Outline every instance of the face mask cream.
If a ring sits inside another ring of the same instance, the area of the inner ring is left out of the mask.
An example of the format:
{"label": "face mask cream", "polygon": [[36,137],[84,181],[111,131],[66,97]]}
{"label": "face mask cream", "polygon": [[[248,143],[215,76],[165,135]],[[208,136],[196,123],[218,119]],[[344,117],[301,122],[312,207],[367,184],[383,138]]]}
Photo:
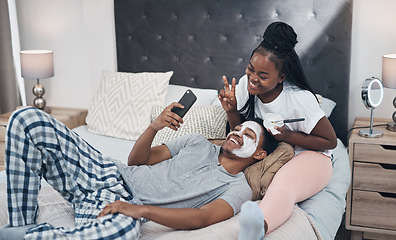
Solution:
{"label": "face mask cream", "polygon": [[[241,126],[241,129],[238,131],[233,131],[228,134],[236,134],[242,136],[243,142],[243,144],[241,148],[236,149],[232,150],[232,153],[239,157],[243,158],[247,158],[253,155],[257,148],[260,139],[262,134],[262,130],[258,123],[257,123],[253,121],[246,121],[248,122],[244,122]],[[245,135],[243,135],[243,133],[246,128],[250,128],[256,135],[256,141],[250,138]]]}

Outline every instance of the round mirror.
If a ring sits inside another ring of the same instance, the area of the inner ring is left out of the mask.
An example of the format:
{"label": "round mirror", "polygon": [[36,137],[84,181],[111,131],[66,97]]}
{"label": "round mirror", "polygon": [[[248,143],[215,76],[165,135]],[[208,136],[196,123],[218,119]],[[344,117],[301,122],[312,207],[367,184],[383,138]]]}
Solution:
{"label": "round mirror", "polygon": [[359,135],[365,137],[374,138],[378,137],[382,137],[383,135],[382,131],[381,131],[377,129],[373,129],[373,110],[380,105],[383,99],[383,86],[381,81],[377,78],[371,77],[373,78],[366,79],[363,84],[361,92],[362,99],[365,106],[369,109],[371,109],[370,120],[370,128],[368,129],[363,129],[359,131]]}
{"label": "round mirror", "polygon": [[381,103],[383,99],[383,86],[381,81],[377,78],[371,77],[373,78],[366,79],[363,84],[362,89],[362,99],[364,104],[368,109],[372,109],[378,107]]}

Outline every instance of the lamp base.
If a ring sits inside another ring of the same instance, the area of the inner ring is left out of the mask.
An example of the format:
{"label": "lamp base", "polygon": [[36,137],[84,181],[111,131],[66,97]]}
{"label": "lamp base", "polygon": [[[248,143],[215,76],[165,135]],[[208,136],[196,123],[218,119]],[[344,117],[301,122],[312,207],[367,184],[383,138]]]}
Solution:
{"label": "lamp base", "polygon": [[36,108],[44,110],[42,109],[44,109],[46,105],[46,100],[45,102],[44,98],[40,97],[36,97],[33,102],[33,104]]}
{"label": "lamp base", "polygon": [[36,98],[34,101],[34,107],[35,107],[46,112],[47,113],[51,113],[51,108],[47,106],[46,107],[46,103],[44,99],[42,98]]}
{"label": "lamp base", "polygon": [[40,108],[36,106],[32,106],[34,107],[45,112],[49,114],[52,112],[51,108],[47,106],[43,108]]}
{"label": "lamp base", "polygon": [[45,94],[45,90],[43,86],[39,83],[39,79],[37,79],[37,84],[33,87],[32,91],[33,93],[36,97],[33,102],[34,107],[35,107],[48,113],[51,113],[51,109],[48,107],[46,107],[46,102],[43,96]]}
{"label": "lamp base", "polygon": [[396,123],[394,122],[388,122],[386,127],[387,129],[388,130],[394,132],[396,132]]}
{"label": "lamp base", "polygon": [[383,136],[383,132],[377,129],[363,129],[359,131],[359,135],[363,137],[370,138],[379,138]]}

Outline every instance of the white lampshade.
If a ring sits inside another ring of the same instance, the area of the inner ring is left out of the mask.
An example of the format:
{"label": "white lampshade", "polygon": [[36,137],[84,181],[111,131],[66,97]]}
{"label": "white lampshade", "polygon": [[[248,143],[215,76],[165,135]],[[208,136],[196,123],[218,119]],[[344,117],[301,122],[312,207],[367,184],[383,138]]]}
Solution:
{"label": "white lampshade", "polygon": [[382,82],[384,87],[389,88],[395,88],[396,90],[396,54],[385,54],[387,55],[383,55],[382,62]]}
{"label": "white lampshade", "polygon": [[53,51],[49,50],[25,50],[20,52],[21,62],[21,72],[23,78],[32,79],[37,79],[53,77],[54,75]]}

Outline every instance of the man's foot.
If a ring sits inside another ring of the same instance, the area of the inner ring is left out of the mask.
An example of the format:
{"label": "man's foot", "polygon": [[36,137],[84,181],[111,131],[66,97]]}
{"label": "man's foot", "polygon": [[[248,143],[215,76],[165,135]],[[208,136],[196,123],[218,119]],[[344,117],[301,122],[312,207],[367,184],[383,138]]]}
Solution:
{"label": "man's foot", "polygon": [[239,215],[240,230],[238,240],[261,240],[264,236],[265,232],[264,227],[264,218],[263,214],[261,210],[256,203],[252,202],[253,201],[249,201],[242,204],[241,211]]}

